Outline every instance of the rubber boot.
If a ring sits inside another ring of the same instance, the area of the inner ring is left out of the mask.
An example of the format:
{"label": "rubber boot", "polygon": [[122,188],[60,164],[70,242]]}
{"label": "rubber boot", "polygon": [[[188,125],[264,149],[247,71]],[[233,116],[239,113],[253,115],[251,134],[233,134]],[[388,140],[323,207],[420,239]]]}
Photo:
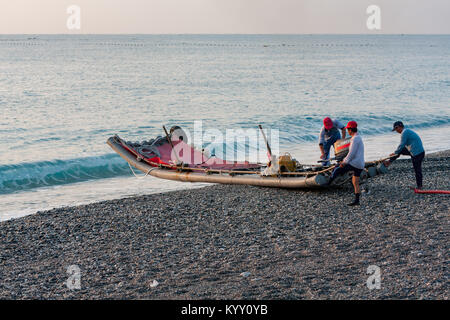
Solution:
{"label": "rubber boot", "polygon": [[351,206],[360,205],[360,195],[361,194],[357,193],[355,195],[355,200],[351,203],[348,204],[348,206]]}

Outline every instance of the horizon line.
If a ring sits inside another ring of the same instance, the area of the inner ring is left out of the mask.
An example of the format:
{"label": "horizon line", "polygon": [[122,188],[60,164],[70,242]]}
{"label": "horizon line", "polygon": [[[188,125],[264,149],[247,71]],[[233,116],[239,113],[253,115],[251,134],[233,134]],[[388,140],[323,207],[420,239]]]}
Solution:
{"label": "horizon line", "polygon": [[0,36],[7,35],[70,35],[80,35],[84,36],[89,35],[365,35],[369,36],[390,35],[450,35],[450,33],[0,33]]}

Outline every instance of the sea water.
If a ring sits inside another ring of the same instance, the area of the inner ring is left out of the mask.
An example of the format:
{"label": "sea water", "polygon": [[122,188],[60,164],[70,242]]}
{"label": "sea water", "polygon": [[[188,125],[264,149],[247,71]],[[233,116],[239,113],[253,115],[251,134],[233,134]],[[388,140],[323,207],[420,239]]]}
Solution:
{"label": "sea water", "polygon": [[[279,131],[279,152],[289,152],[302,163],[316,163],[320,154],[317,141],[323,118],[327,116],[345,121],[357,120],[366,148],[366,160],[377,159],[392,152],[399,142],[399,135],[391,130],[393,121],[400,120],[421,135],[427,152],[450,148],[450,35],[176,35],[0,35],[0,221],[52,208],[149,193],[162,192],[205,185],[160,180],[152,177],[136,178],[126,163],[105,144],[108,137],[117,134],[127,140],[140,141],[163,135],[162,125],[177,125],[192,131],[195,121],[202,121],[203,131],[212,128],[220,130],[257,128],[258,124]],[[243,143],[231,146],[252,153],[265,153],[264,144],[252,151]],[[217,145],[205,143],[199,148],[214,149]]]}

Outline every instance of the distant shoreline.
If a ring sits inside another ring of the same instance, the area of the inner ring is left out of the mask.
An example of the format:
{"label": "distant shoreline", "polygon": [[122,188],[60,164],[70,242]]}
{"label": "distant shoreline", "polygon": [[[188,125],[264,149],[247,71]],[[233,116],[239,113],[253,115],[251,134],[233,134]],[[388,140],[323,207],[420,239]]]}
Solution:
{"label": "distant shoreline", "polygon": [[380,36],[449,36],[449,33],[424,33],[420,34],[414,33],[375,33],[377,34],[369,33],[276,33],[272,34],[260,33],[44,33],[40,34],[32,33],[9,33],[1,34],[0,32],[0,36],[72,36],[371,36],[375,37]]}

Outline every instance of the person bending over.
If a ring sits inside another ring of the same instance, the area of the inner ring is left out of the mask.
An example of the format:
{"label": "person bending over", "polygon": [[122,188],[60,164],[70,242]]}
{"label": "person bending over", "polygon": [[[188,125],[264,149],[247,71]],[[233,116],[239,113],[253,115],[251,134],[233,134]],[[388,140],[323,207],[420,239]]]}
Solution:
{"label": "person bending over", "polygon": [[[401,141],[394,153],[390,154],[391,158],[383,163],[387,167],[401,155],[406,155],[411,156],[413,166],[415,173],[417,189],[422,189],[423,185],[422,164],[424,159],[425,153],[422,142],[419,135],[412,130],[404,127],[404,125],[400,120],[394,123],[392,131],[396,131],[397,133],[401,134]],[[410,187],[413,189],[415,187]]]}
{"label": "person bending over", "polygon": [[328,166],[330,164],[329,159],[330,148],[337,140],[341,139],[341,135],[339,131],[340,129],[342,133],[342,138],[345,138],[346,134],[344,125],[338,120],[333,120],[329,117],[323,118],[323,126],[321,129],[319,136],[319,146],[321,153],[321,160],[328,160],[322,163],[324,166]]}

